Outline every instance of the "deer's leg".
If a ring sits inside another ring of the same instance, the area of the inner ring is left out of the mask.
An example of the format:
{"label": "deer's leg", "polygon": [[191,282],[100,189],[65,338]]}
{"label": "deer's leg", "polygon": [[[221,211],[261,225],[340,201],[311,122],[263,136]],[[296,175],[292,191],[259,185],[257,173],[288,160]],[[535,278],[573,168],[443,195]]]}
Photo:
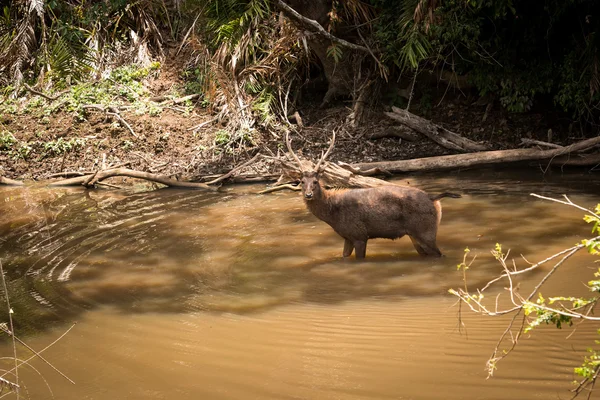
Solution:
{"label": "deer's leg", "polygon": [[354,245],[353,242],[348,239],[345,238],[343,253],[343,257],[345,258],[350,256],[352,253],[354,249]]}
{"label": "deer's leg", "polygon": [[422,256],[431,256],[440,257],[443,255],[439,249],[436,244],[435,239],[433,240],[421,237],[415,236],[409,236],[414,246],[418,253]]}
{"label": "deer's leg", "polygon": [[366,255],[366,248],[367,242],[366,240],[364,241],[355,241],[354,243],[355,251],[355,255],[356,259],[364,259]]}

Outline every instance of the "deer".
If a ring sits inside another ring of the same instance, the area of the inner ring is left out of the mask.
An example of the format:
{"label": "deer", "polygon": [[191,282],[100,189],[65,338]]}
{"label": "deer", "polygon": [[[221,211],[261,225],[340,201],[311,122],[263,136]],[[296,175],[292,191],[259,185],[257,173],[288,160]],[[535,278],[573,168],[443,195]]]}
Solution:
{"label": "deer", "polygon": [[305,169],[291,146],[289,134],[286,134],[286,143],[288,150],[298,165],[302,174],[300,182],[305,205],[312,214],[329,225],[340,236],[344,239],[343,258],[350,257],[355,251],[355,259],[365,259],[368,240],[378,238],[396,239],[408,236],[419,255],[426,256],[443,257],[436,243],[437,232],[442,216],[442,207],[440,201],[443,197],[460,198],[459,194],[446,192],[433,196],[418,188],[391,184],[369,188],[337,189],[326,189],[321,177],[325,168],[323,163],[332,151],[335,141],[335,130],[330,145],[313,169]]}

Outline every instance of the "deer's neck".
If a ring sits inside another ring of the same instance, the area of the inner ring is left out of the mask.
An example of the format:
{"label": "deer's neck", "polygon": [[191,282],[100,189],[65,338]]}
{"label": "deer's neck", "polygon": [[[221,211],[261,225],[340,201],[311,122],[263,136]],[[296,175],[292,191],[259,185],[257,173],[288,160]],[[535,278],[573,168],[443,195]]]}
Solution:
{"label": "deer's neck", "polygon": [[309,211],[317,217],[322,220],[329,223],[332,220],[334,207],[336,203],[336,195],[335,191],[327,190],[322,188],[319,196],[315,197],[311,200],[305,200],[305,203]]}

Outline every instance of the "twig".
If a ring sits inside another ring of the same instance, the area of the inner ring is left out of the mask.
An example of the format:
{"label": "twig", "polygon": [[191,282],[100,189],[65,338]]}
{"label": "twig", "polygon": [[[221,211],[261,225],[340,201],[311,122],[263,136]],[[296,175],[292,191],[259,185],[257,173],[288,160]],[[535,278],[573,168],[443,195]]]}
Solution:
{"label": "twig", "polygon": [[[2,282],[3,288],[5,295],[6,303],[8,311],[8,316],[10,328],[11,332],[14,332],[13,318],[12,317],[13,311],[10,305],[9,295],[2,263],[0,258],[0,273],[2,277]],[[18,366],[17,355],[16,343],[16,339],[15,335],[12,335],[13,352],[15,364],[15,381],[16,379],[15,385],[19,388]],[[17,389],[17,400],[19,397],[19,392]]]}
{"label": "twig", "polygon": [[125,127],[127,127],[130,132],[134,137],[139,138],[135,133],[131,127],[118,113],[106,111],[106,114],[109,115],[116,117]]}
{"label": "twig", "polygon": [[548,147],[557,149],[561,149],[565,147],[564,146],[558,145],[553,143],[545,142],[537,140],[522,138],[521,143],[525,145],[535,145]]}
{"label": "twig", "polygon": [[213,118],[199,124],[193,127],[187,129],[189,132],[189,130],[193,130],[195,131],[207,125],[212,123],[218,119],[218,116]]}
{"label": "twig", "polygon": [[241,165],[239,166],[234,168],[226,174],[223,175],[206,183],[208,185],[212,185],[222,181],[229,178],[230,177],[236,172],[245,167],[255,162],[257,158],[262,154],[258,153],[252,158]]}
{"label": "twig", "polygon": [[565,201],[561,200],[547,197],[535,194],[536,193],[531,193],[530,195],[538,198],[551,201],[570,206],[574,207],[581,210],[582,211],[587,212],[599,218],[600,218],[600,216],[596,214],[592,211],[583,207],[580,206],[574,203],[565,195],[562,196],[567,200]]}
{"label": "twig", "polygon": [[265,194],[285,189],[289,189],[294,191],[298,191],[301,190],[301,186],[295,186],[291,184],[281,184],[283,185],[279,185],[268,188],[257,193],[260,194]]}
{"label": "twig", "polygon": [[28,84],[24,83],[25,88],[32,93],[47,99],[47,100],[54,101],[56,100],[64,94],[68,92],[69,92],[69,90],[65,90],[60,92],[55,96],[50,96],[36,90],[30,87]]}
{"label": "twig", "polygon": [[[28,364],[33,359],[37,357],[42,353],[51,347],[55,344],[65,336],[74,328],[76,324],[74,324],[69,328],[67,330],[51,343],[39,351],[35,352],[34,350],[34,355],[30,356],[29,358],[25,360],[21,360],[19,366],[26,364]],[[12,369],[5,372],[5,375],[12,372],[15,369]],[[75,384],[72,380],[67,377],[66,377],[71,383]]]}
{"label": "twig", "polygon": [[[574,250],[578,250],[586,246],[582,245],[584,244],[579,244],[569,248],[561,251],[527,268],[521,270],[515,271],[510,271],[509,274],[512,275],[518,275],[524,273],[529,272],[535,269],[541,265],[570,251]],[[503,274],[498,277],[491,280],[481,289],[482,293],[494,283],[502,279],[503,278],[508,276],[507,274]],[[600,240],[600,236],[598,236],[592,240]]]}
{"label": "twig", "polygon": [[[14,335],[12,328],[10,331],[0,324],[0,329],[6,333],[25,347],[33,353],[58,373],[66,379],[73,384],[76,383],[59,370],[51,363],[47,360],[38,352],[32,348],[26,343]],[[19,366],[17,365],[14,367],[16,368]]]}
{"label": "twig", "polygon": [[134,137],[139,138],[135,133],[129,124],[123,119],[119,113],[119,107],[113,106],[108,106],[106,107],[102,105],[98,104],[91,104],[87,105],[83,105],[82,108],[85,109],[95,109],[105,113],[107,115],[113,116],[119,120],[130,132]]}

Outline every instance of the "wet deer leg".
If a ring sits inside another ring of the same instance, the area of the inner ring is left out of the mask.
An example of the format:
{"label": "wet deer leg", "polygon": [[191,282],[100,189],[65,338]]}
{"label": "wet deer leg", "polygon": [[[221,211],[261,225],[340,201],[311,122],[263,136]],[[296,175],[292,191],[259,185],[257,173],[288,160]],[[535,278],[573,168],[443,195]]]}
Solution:
{"label": "wet deer leg", "polygon": [[345,239],[343,252],[343,256],[344,258],[349,257],[352,253],[354,249],[354,245],[353,242],[348,239]]}
{"label": "wet deer leg", "polygon": [[355,251],[355,255],[356,259],[364,259],[366,255],[366,248],[367,242],[365,241],[355,241],[354,243]]}

